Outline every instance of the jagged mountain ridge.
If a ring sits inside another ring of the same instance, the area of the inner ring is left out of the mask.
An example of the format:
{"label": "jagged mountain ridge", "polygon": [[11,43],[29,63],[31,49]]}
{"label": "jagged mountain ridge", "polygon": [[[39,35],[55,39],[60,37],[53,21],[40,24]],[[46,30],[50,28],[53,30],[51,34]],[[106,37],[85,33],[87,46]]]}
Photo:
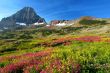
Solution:
{"label": "jagged mountain ridge", "polygon": [[0,23],[0,27],[11,27],[15,26],[16,22],[22,23],[26,23],[27,25],[32,24],[38,22],[45,22],[45,19],[41,17],[38,15],[37,14],[33,8],[29,7],[24,7],[24,8],[14,14],[13,15],[6,18],[3,18]]}

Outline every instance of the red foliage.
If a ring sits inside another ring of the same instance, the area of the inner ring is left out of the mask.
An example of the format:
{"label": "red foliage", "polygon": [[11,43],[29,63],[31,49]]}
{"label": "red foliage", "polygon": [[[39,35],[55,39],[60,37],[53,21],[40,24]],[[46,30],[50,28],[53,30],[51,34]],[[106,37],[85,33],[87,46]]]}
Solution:
{"label": "red foliage", "polygon": [[53,61],[50,65],[51,68],[56,68],[59,72],[61,70],[62,66],[62,64],[60,60],[57,59]]}
{"label": "red foliage", "polygon": [[[22,60],[19,62],[10,64],[2,68],[0,68],[0,73],[14,73],[21,72],[19,73],[23,72],[23,69],[29,66],[29,67],[33,65],[37,65],[36,66],[37,70],[39,68],[37,66],[39,65],[43,65],[43,62],[46,62],[40,59],[43,57],[47,57],[45,56],[51,55],[49,54],[53,51],[51,49],[47,49],[47,50],[35,53],[30,53],[19,56],[13,56],[7,57],[6,56],[7,60],[14,59],[18,59],[19,61],[20,58],[24,58],[24,60]],[[25,57],[28,57],[28,61],[27,58],[25,61]],[[3,59],[4,59],[4,58],[3,57]],[[3,61],[3,60],[2,59],[2,61]]]}
{"label": "red foliage", "polygon": [[32,53],[24,54],[24,56],[33,57],[41,57],[49,55],[51,53],[51,49],[50,51],[43,51],[35,53]]}
{"label": "red foliage", "polygon": [[101,41],[101,37],[97,36],[86,36],[77,38],[69,37],[57,39],[55,40],[50,43],[52,47],[52,45],[55,45],[61,44],[66,45],[70,45],[72,41],[76,41],[87,42],[100,42]]}
{"label": "red foliage", "polygon": [[36,45],[40,46],[44,46],[47,47],[54,46],[52,47],[59,45],[70,45],[72,40],[74,39],[70,37],[65,37],[67,38],[63,38],[55,39],[50,42],[42,42]]}
{"label": "red foliage", "polygon": [[70,45],[72,41],[76,41],[87,42],[100,42],[101,41],[101,37],[97,36],[85,36],[76,38],[72,37],[68,37],[56,39],[50,42],[43,42],[36,45],[48,47],[52,46],[55,47],[53,46],[64,45]]}
{"label": "red foliage", "polygon": [[51,42],[51,44],[52,46],[61,44],[65,45],[69,45],[71,42],[71,38],[62,38],[55,40]]}
{"label": "red foliage", "polygon": [[24,61],[13,64],[8,65],[1,69],[0,72],[3,73],[12,73],[23,72],[23,69],[28,66],[30,66],[30,67],[34,65],[38,65],[36,66],[41,65],[44,63],[40,60],[31,60],[29,61]]}
{"label": "red foliage", "polygon": [[18,56],[10,56],[4,57],[0,57],[0,62],[5,61],[3,60],[7,60],[18,59],[27,57],[31,58],[36,57],[44,57],[51,54],[52,50],[53,49],[48,49],[46,50],[34,53],[29,53]]}
{"label": "red foliage", "polygon": [[100,42],[101,41],[101,37],[97,36],[86,36],[82,37],[76,38],[74,40],[85,42]]}

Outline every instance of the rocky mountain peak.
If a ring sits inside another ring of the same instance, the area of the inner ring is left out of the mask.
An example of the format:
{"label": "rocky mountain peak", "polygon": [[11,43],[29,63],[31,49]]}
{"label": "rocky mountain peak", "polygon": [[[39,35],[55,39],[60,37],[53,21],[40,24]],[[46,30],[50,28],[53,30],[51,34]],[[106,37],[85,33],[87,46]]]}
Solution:
{"label": "rocky mountain peak", "polygon": [[[0,26],[5,26],[3,27],[8,26],[12,26],[14,24],[18,22],[21,23],[25,23],[27,25],[31,25],[32,24],[40,21],[41,22],[45,22],[44,18],[43,18],[38,15],[37,14],[33,8],[31,7],[24,7],[24,8],[16,12],[16,13],[9,17],[5,18],[2,19],[0,23]],[[13,24],[12,23],[13,21]]]}

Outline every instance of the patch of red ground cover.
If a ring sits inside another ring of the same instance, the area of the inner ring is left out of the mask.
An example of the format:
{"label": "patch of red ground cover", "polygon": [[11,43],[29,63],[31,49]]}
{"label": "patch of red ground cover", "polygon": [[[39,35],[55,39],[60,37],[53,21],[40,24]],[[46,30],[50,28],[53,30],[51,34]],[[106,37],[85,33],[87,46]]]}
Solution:
{"label": "patch of red ground cover", "polygon": [[28,66],[34,65],[38,65],[42,64],[42,61],[38,60],[28,60],[30,61],[26,60],[28,61],[24,61],[13,64],[8,65],[4,67],[0,70],[0,73],[20,73],[21,72],[22,73],[24,68]]}
{"label": "patch of red ground cover", "polygon": [[57,39],[51,42],[51,46],[52,46],[61,45],[59,44],[68,45],[72,43],[70,42],[74,39],[71,37],[65,37],[67,38],[63,38]]}
{"label": "patch of red ground cover", "polygon": [[[22,72],[25,67],[34,65],[38,66],[39,65],[43,65],[41,64],[45,63],[46,59],[42,59],[44,60],[41,59],[47,57],[45,56],[50,56],[51,52],[52,54],[52,49],[47,49],[47,50],[35,53],[30,53],[22,55],[18,57],[19,56],[14,57],[10,57],[8,58],[7,56],[7,60],[12,59],[14,59],[20,60],[19,62],[15,63],[10,63],[12,64],[7,65],[4,67],[0,68],[0,73],[13,73]],[[25,60],[21,60],[19,59],[23,58],[24,58],[24,59]],[[26,57],[28,57],[28,59],[25,59]]]}
{"label": "patch of red ground cover", "polygon": [[63,38],[55,39],[50,42],[42,42],[36,45],[40,46],[51,47],[52,47],[60,45],[64,44],[62,45],[69,45],[73,39],[74,38],[68,37],[65,38]]}
{"label": "patch of red ground cover", "polygon": [[85,36],[83,37],[75,38],[74,40],[78,41],[87,42],[100,42],[101,41],[101,37],[97,36]]}
{"label": "patch of red ground cover", "polygon": [[75,41],[88,42],[100,42],[102,38],[98,36],[85,36],[81,37],[76,37],[78,38],[71,37],[67,37],[63,38],[55,39],[50,42],[43,42],[36,45],[48,47],[52,46],[52,47],[60,45],[69,45],[73,42],[71,41]]}
{"label": "patch of red ground cover", "polygon": [[46,49],[46,50],[38,52],[33,53],[29,53],[17,56],[10,56],[4,57],[0,57],[0,62],[5,61],[3,60],[7,60],[18,59],[28,57],[32,58],[33,57],[41,57],[46,56],[52,53],[52,49]]}

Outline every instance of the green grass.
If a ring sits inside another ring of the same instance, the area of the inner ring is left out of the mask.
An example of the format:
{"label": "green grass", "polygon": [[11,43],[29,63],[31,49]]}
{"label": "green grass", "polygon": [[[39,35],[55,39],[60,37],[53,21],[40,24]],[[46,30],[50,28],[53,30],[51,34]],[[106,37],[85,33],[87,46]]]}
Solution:
{"label": "green grass", "polygon": [[[69,61],[67,60],[72,60],[72,61],[81,65],[81,73],[108,73],[110,72],[109,67],[110,69],[110,43],[106,43],[102,42],[98,43],[100,42],[96,43],[92,43],[80,42],[73,42],[73,44],[69,46],[63,46],[57,47],[57,48],[52,56],[52,57],[56,58],[60,58],[65,64]],[[87,71],[89,72],[86,72]]]}
{"label": "green grass", "polygon": [[[17,32],[13,32],[13,34],[9,33],[2,33],[5,35],[0,35],[0,38],[4,38],[0,40],[0,57],[13,56],[17,56],[29,53],[40,52],[38,51],[43,51],[49,48],[53,48],[53,50],[52,55],[49,55],[50,59],[51,60],[46,61],[45,65],[46,66],[42,68],[46,68],[49,64],[51,64],[50,62],[56,59],[60,59],[62,64],[63,65],[67,68],[63,68],[62,66],[62,71],[65,71],[69,73],[72,73],[72,64],[74,67],[74,64],[79,64],[80,66],[81,73],[110,73],[110,43],[104,42],[85,42],[73,41],[72,44],[66,46],[64,45],[58,45],[53,47],[37,46],[38,43],[47,42],[52,42],[52,39],[56,39],[69,36],[75,37],[79,36],[78,37],[85,35],[99,35],[94,33],[93,34],[87,33],[83,34],[77,33],[77,35],[75,34],[71,34],[75,31],[80,30],[80,28],[71,28],[71,30],[68,26],[67,28],[63,28],[62,31],[58,30],[56,31],[55,29],[46,31],[48,29],[43,29],[38,31],[37,29],[31,30],[22,30]],[[4,61],[0,63],[0,67],[3,67],[10,64],[11,63],[15,63],[19,61],[19,60],[14,59],[14,61],[8,60],[4,60]],[[61,73],[61,71],[59,72],[56,68],[52,70],[54,71],[52,72],[57,73]],[[32,73],[36,73],[35,69],[34,68],[29,72]],[[109,34],[107,34],[102,34],[99,36],[105,36]],[[34,37],[32,38],[26,34],[32,35],[30,36]],[[7,35],[11,35],[11,37],[7,37]],[[23,34],[25,33],[26,36],[24,37]],[[21,36],[22,38],[18,38]],[[14,39],[14,41],[12,40],[10,39]],[[14,36],[17,35],[17,37]],[[65,34],[63,33],[66,32]],[[23,38],[25,38],[26,37],[26,39]],[[41,36],[38,36],[39,35]]]}

